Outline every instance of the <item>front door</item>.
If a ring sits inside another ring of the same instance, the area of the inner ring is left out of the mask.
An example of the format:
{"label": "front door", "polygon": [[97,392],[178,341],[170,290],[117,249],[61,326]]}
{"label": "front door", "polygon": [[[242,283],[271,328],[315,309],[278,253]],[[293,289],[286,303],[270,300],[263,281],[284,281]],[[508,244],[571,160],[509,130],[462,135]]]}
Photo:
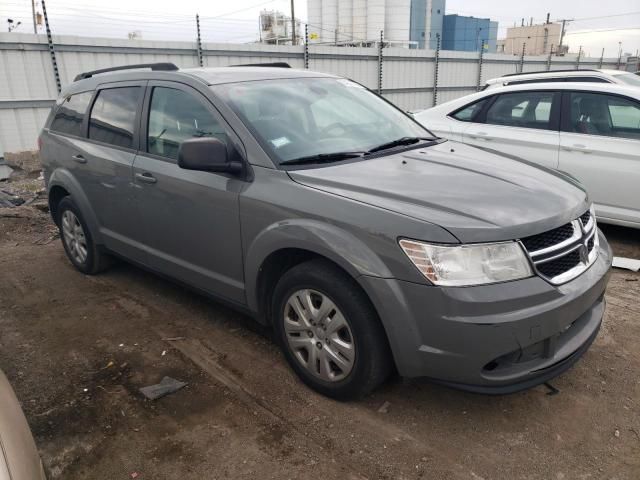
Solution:
{"label": "front door", "polygon": [[145,229],[149,265],[156,270],[213,294],[238,303],[245,303],[239,211],[239,195],[246,181],[227,174],[186,170],[177,165],[179,147],[183,141],[195,137],[214,136],[226,143],[230,152],[236,152],[242,149],[241,143],[208,100],[198,91],[178,82],[149,82],[143,113],[143,132],[140,151],[134,162],[134,180],[138,190],[138,204]]}

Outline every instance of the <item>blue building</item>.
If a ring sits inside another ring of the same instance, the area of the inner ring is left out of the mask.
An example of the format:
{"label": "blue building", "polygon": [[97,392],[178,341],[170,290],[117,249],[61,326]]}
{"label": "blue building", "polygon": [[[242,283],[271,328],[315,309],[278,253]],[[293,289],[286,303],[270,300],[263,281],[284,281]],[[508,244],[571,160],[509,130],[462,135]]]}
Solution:
{"label": "blue building", "polygon": [[442,50],[469,51],[479,51],[484,42],[487,46],[485,48],[485,52],[495,52],[498,32],[498,22],[494,22],[487,18],[480,18],[452,14],[445,15],[443,21]]}
{"label": "blue building", "polygon": [[436,49],[436,34],[442,35],[443,20],[445,12],[446,0],[411,0],[410,5],[410,36],[409,40],[413,42],[411,48],[428,49]]}

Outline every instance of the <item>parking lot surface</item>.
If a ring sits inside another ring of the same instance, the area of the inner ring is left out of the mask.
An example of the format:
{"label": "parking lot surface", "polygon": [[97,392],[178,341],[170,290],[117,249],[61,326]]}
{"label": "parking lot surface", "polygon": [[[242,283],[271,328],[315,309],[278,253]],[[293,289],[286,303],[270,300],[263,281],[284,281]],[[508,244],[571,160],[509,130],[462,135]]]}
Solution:
{"label": "parking lot surface", "polygon": [[[0,216],[0,364],[16,390],[52,479],[183,479],[187,478],[360,479],[640,479],[640,274],[614,269],[607,293],[607,314],[596,342],[575,367],[550,383],[560,392],[552,396],[545,385],[510,396],[492,397],[459,392],[420,380],[391,379],[381,390],[358,402],[340,403],[311,392],[296,379],[266,331],[243,315],[135,267],[122,263],[95,277],[84,276],[70,265],[47,215],[27,207],[17,207]],[[640,231],[604,226],[616,254],[640,259]],[[145,400],[138,388],[159,382],[165,375],[189,383],[186,388],[156,401]]]}

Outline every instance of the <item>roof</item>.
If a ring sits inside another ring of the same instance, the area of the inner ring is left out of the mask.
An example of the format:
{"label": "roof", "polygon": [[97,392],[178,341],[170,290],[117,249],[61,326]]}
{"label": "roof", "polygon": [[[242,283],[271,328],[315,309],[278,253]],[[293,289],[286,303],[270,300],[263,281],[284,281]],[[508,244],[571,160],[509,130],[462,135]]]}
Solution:
{"label": "roof", "polygon": [[209,85],[275,79],[304,78],[340,78],[333,75],[307,70],[301,70],[289,68],[252,66],[231,66],[233,67],[194,68],[171,70],[162,69],[156,70],[149,70],[148,68],[101,71],[96,71],[78,75],[77,80],[63,88],[61,96],[92,90],[101,84],[113,82],[147,80],[180,80],[187,83],[196,83]]}
{"label": "roof", "polygon": [[200,68],[182,69],[177,72],[200,78],[210,85],[238,82],[274,79],[301,78],[324,77],[335,78],[337,76],[318,72],[288,68],[248,66],[236,66],[234,67]]}

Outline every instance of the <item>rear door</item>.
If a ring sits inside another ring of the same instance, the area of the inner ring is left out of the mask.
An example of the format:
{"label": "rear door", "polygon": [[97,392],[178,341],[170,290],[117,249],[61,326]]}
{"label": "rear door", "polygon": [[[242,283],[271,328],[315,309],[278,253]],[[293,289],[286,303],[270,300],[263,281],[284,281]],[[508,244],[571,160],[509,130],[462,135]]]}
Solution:
{"label": "rear door", "polygon": [[50,126],[47,144],[47,157],[53,159],[55,166],[69,171],[78,182],[86,196],[94,213],[106,247],[131,259],[142,261],[145,257],[140,245],[142,231],[135,207],[132,179],[132,167],[138,145],[138,131],[139,117],[146,81],[134,82],[114,82],[100,85],[96,90],[74,94],[61,100]]}
{"label": "rear door", "polygon": [[475,145],[518,157],[531,162],[551,168],[558,167],[560,93],[542,89],[541,91],[521,91],[499,94],[493,97],[478,116],[463,131],[462,142]]}
{"label": "rear door", "polygon": [[111,250],[137,261],[144,261],[145,255],[141,244],[143,233],[135,204],[135,193],[132,181],[132,168],[138,145],[138,132],[140,115],[146,82],[141,80],[132,82],[117,82],[100,85],[96,91],[88,118],[87,140],[77,162],[84,162],[81,168],[87,168],[89,177],[85,185],[87,195],[97,217],[105,244]]}
{"label": "rear door", "polygon": [[624,222],[640,223],[640,138],[640,102],[635,99],[619,95],[582,91],[563,92],[563,115],[562,130],[560,134],[560,152],[559,169],[567,172],[579,179],[587,188],[592,199],[596,204],[596,210],[599,217]]}
{"label": "rear door", "polygon": [[181,143],[190,138],[215,136],[225,143],[233,156],[244,149],[239,139],[204,95],[192,87],[177,82],[149,81],[143,112],[143,127],[140,152],[134,162],[134,177],[138,192],[138,202],[145,232],[145,242],[149,253],[148,262],[155,270],[214,294],[238,303],[245,303],[242,252],[239,211],[239,194],[246,184],[245,180],[227,174],[180,169],[177,160]]}

